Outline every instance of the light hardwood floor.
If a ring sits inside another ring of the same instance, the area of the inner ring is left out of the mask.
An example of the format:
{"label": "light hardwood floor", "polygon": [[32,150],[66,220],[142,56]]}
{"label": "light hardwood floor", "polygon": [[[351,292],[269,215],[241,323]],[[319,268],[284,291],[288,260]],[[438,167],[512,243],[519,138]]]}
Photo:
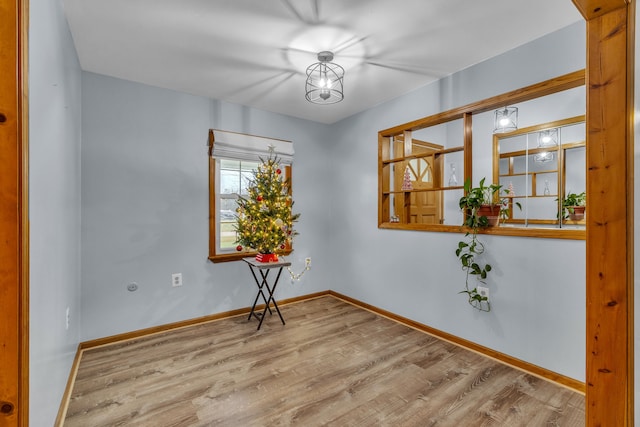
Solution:
{"label": "light hardwood floor", "polygon": [[206,323],[83,351],[69,402],[64,426],[321,426],[584,426],[584,395],[538,378],[330,296],[319,298],[282,306],[281,310],[287,324],[283,326],[277,316],[267,316],[260,331],[256,331],[257,320],[247,321],[246,315]]}

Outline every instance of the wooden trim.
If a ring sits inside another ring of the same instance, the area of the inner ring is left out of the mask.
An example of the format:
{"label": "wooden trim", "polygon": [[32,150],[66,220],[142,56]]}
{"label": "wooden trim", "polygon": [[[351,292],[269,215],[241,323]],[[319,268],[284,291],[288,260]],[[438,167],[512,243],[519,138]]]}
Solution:
{"label": "wooden trim", "polygon": [[587,197],[589,201],[589,213],[587,220],[586,298],[587,302],[586,337],[586,380],[588,385],[586,401],[586,426],[612,425],[625,427],[634,425],[633,354],[633,101],[634,32],[635,8],[620,0],[573,0],[587,20]]}
{"label": "wooden trim", "polygon": [[420,331],[434,336],[456,345],[475,352],[536,376],[556,383],[584,394],[586,387],[584,383],[574,379],[502,353],[450,334],[385,310],[333,291],[328,291],[329,295],[397,322]]}
{"label": "wooden trim", "polygon": [[[213,157],[213,150],[215,142],[215,129],[209,129],[208,138],[208,162],[209,194],[209,248],[208,259],[214,263],[238,261],[245,257],[257,254],[257,251],[249,251],[217,253],[216,234],[216,215],[217,211],[216,204],[216,191],[215,187],[216,169],[216,161]],[[292,196],[292,165],[284,165],[288,182],[288,193]],[[276,251],[279,255],[289,255],[293,250],[292,245],[287,243],[285,249]],[[225,132],[240,135],[245,135],[254,137],[286,142],[292,142],[288,141],[234,132],[224,131]]]}
{"label": "wooden trim", "polygon": [[215,183],[215,176],[216,172],[215,167],[215,160],[211,155],[211,151],[213,148],[213,132],[210,130],[210,138],[211,144],[209,150],[208,160],[209,178],[209,260],[216,256],[216,243],[215,239],[216,233],[216,218],[215,214],[216,210]]}
{"label": "wooden trim", "polygon": [[[573,240],[586,240],[586,231],[583,229],[549,228],[497,226],[479,230],[479,234],[510,236],[538,238],[568,239]],[[465,233],[470,230],[459,225],[422,224],[410,223],[410,224],[386,222],[378,225],[379,229],[390,229],[431,232],[444,232]]]}
{"label": "wooden trim", "polygon": [[385,173],[385,166],[381,160],[385,160],[389,158],[389,149],[390,137],[384,137],[380,134],[378,134],[378,198],[379,196],[378,205],[378,227],[389,220],[389,197],[384,195],[384,183],[386,179],[389,182],[390,177],[388,172],[389,166],[387,166],[387,173]]}
{"label": "wooden trim", "polygon": [[77,374],[81,359],[83,351],[80,344],[78,345],[72,366],[70,371],[65,389],[58,412],[55,422],[54,427],[63,426],[67,411],[69,402]]}
{"label": "wooden trim", "polygon": [[585,70],[580,70],[525,87],[450,110],[380,131],[380,135],[385,136],[391,136],[398,135],[407,130],[413,131],[440,124],[454,120],[463,118],[464,114],[478,114],[507,105],[519,103],[569,89],[581,86],[585,84]]}
{"label": "wooden trim", "polygon": [[0,310],[3,314],[0,324],[0,364],[2,371],[0,378],[0,401],[9,403],[14,406],[8,413],[0,412],[0,426],[27,426],[29,409],[28,403],[29,377],[29,282],[28,182],[28,0],[13,1],[0,0],[0,77],[0,161],[3,167],[0,185],[0,227],[3,243],[0,247],[0,256],[2,260],[2,274],[0,280]]}
{"label": "wooden trim", "polygon": [[627,10],[627,60],[626,64],[627,106],[626,126],[627,126],[626,156],[627,166],[626,181],[627,191],[626,196],[627,200],[626,209],[627,227],[626,225],[627,240],[626,255],[627,281],[625,289],[627,296],[627,340],[626,369],[625,373],[628,378],[626,391],[627,399],[626,415],[629,425],[635,425],[635,338],[635,298],[634,294],[635,284],[635,269],[634,265],[635,257],[635,244],[634,239],[635,221],[634,206],[635,188],[634,181],[635,139],[635,52],[636,18],[637,14],[636,3],[630,1]]}

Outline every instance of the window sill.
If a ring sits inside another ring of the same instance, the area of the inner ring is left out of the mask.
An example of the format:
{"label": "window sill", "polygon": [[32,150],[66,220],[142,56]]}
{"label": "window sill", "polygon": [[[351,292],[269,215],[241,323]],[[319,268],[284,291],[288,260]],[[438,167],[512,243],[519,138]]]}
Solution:
{"label": "window sill", "polygon": [[[479,234],[527,237],[582,240],[586,240],[586,229],[569,229],[565,228],[561,229],[555,228],[529,227],[497,226],[487,228],[480,230]],[[377,228],[386,229],[407,230],[420,231],[465,233],[471,230],[462,226],[430,224],[413,224],[391,223],[381,223]]]}
{"label": "window sill", "polygon": [[[207,258],[214,263],[219,263],[237,261],[241,260],[244,258],[255,256],[258,252],[247,252],[243,251],[243,252],[228,253],[211,255]],[[291,254],[292,250],[287,250],[283,251],[277,251],[278,255],[285,256]]]}

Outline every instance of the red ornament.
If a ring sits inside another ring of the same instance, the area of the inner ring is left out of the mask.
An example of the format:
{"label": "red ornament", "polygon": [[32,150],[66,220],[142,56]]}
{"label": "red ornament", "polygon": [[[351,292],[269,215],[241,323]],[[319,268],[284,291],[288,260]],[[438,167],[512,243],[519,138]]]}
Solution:
{"label": "red ornament", "polygon": [[263,199],[264,198],[260,195],[258,195],[256,199],[258,202],[262,201]]}
{"label": "red ornament", "polygon": [[243,247],[240,245],[239,244],[236,248],[237,251],[242,251]]}
{"label": "red ornament", "polygon": [[281,246],[280,244],[280,249],[284,250],[285,249],[285,245],[283,243]]}
{"label": "red ornament", "polygon": [[278,175],[281,174],[282,170],[281,172],[281,169],[278,168],[276,171],[276,172]]}

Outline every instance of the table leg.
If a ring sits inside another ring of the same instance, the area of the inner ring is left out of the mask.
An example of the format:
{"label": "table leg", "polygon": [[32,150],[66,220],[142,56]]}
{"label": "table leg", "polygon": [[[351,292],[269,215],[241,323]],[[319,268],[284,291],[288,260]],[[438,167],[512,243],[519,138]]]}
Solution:
{"label": "table leg", "polygon": [[[265,275],[261,270],[260,273],[262,279],[263,280],[259,281],[254,271],[254,269],[251,265],[249,266],[255,282],[258,288],[258,293],[255,298],[249,315],[247,320],[250,320],[253,315],[257,318],[261,317],[255,311],[255,307],[260,296],[262,296],[263,301],[268,308],[268,300],[265,296],[263,292],[263,287],[267,282],[268,270]],[[270,307],[268,311],[272,314]]]}
{"label": "table leg", "polygon": [[267,302],[267,306],[269,306],[269,301],[272,301],[277,312],[280,318],[283,325],[285,325],[285,322],[282,316],[278,306],[273,295],[274,295],[279,279],[280,276],[282,272],[282,267],[280,267],[272,288],[269,288],[268,282],[267,284],[265,281],[265,285],[267,289],[269,294],[269,298]]}
{"label": "table leg", "polygon": [[[251,320],[252,316],[259,318],[259,323],[257,329],[259,331],[266,315],[267,311],[273,316],[273,312],[270,306],[272,302],[275,309],[283,325],[285,325],[285,322],[274,297],[275,290],[283,269],[282,265],[279,267],[278,272],[272,285],[269,285],[268,278],[271,268],[267,269],[257,268],[259,271],[261,280],[258,279],[253,266],[249,264],[250,269],[255,282],[258,288],[258,292],[255,298],[250,312],[247,321]],[[262,313],[256,313],[255,308],[261,296],[266,305]],[[267,297],[264,292],[266,290],[268,297]]]}

